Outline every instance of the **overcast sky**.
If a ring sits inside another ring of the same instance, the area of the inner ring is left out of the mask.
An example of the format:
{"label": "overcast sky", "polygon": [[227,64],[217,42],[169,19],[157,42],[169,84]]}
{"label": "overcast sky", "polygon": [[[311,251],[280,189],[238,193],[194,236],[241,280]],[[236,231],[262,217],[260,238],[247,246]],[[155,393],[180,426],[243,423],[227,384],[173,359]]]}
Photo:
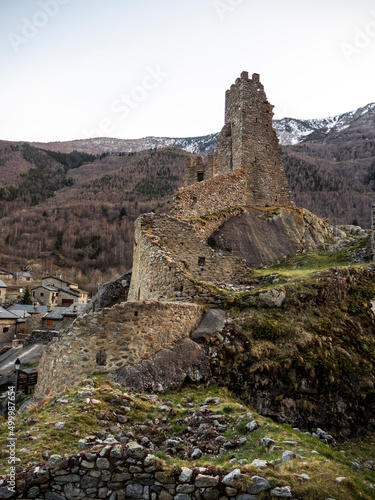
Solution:
{"label": "overcast sky", "polygon": [[186,137],[203,135],[219,131],[223,125],[225,92],[243,70],[260,73],[269,101],[275,105],[275,117],[322,118],[358,108],[375,100],[375,3],[367,0],[158,0],[0,0],[1,66],[0,95],[0,140],[59,141],[101,136],[123,138],[138,138],[148,136]]}

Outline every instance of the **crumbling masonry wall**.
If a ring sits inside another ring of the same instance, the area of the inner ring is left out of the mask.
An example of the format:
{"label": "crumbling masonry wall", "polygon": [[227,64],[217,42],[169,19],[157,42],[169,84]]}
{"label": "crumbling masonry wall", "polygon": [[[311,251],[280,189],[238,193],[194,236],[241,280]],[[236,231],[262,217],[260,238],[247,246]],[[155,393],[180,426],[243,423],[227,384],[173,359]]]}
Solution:
{"label": "crumbling masonry wall", "polygon": [[240,469],[235,469],[227,475],[214,467],[167,467],[162,460],[149,453],[147,449],[135,442],[130,441],[126,444],[117,443],[104,445],[89,446],[81,453],[63,457],[55,455],[50,460],[50,464],[41,464],[38,468],[32,467],[16,479],[16,491],[13,495],[6,486],[0,488],[1,498],[13,498],[24,499],[37,498],[42,500],[106,498],[113,500],[139,499],[152,500],[172,500],[203,499],[208,500],[223,499],[248,500],[260,498],[256,493],[271,491],[271,484],[264,478],[256,475],[248,476],[241,473]]}
{"label": "crumbling masonry wall", "polygon": [[191,301],[197,294],[195,282],[208,281],[216,284],[225,283],[234,283],[239,282],[247,268],[244,259],[222,252],[216,252],[208,245],[204,239],[198,236],[193,226],[180,220],[165,215],[145,214],[138,218],[136,222],[134,255],[132,279],[129,292],[129,300],[146,300],[150,299],[165,300],[178,300]]}
{"label": "crumbling masonry wall", "polygon": [[214,159],[213,155],[208,155],[206,162],[203,157],[199,156],[195,158],[189,157],[186,161],[185,173],[184,182],[184,186],[188,186],[196,182],[200,182],[207,179],[212,178],[215,173],[214,168]]}
{"label": "crumbling masonry wall", "polygon": [[215,174],[221,174],[233,170],[245,168],[249,171],[248,204],[259,206],[289,206],[293,204],[279,153],[279,142],[272,124],[273,106],[269,103],[263,87],[259,80],[259,75],[254,73],[251,80],[247,72],[243,72],[226,93],[225,112],[225,124],[219,136],[218,147],[215,156]]}
{"label": "crumbling masonry wall", "polygon": [[[196,186],[193,196],[198,199],[206,195],[207,189],[204,185],[207,177],[222,176],[220,182],[228,187],[233,178],[225,176],[234,171],[241,170],[247,172],[246,200],[242,205],[265,206],[283,206],[288,207],[294,205],[283,168],[279,151],[279,142],[272,125],[273,107],[268,101],[258,74],[254,74],[250,80],[247,72],[243,72],[226,93],[225,112],[225,124],[219,135],[217,147],[213,160],[209,160],[203,181]],[[206,213],[211,213],[218,210],[217,205],[222,209],[241,204],[232,199],[232,205],[226,198],[222,200],[222,188],[219,192],[213,192],[211,198],[211,207],[207,209]],[[185,186],[197,182],[197,166],[192,162],[187,168],[185,176]],[[211,189],[217,188],[217,184],[210,184]],[[181,189],[177,195],[177,200],[181,193],[185,194]],[[197,165],[203,162],[199,159]],[[217,198],[212,198],[215,193]]]}
{"label": "crumbling masonry wall", "polygon": [[35,392],[35,397],[42,397],[55,394],[77,385],[83,377],[96,372],[113,373],[125,365],[133,365],[153,355],[161,349],[172,345],[181,339],[188,337],[198,324],[203,314],[203,308],[195,304],[183,304],[179,303],[146,301],[141,303],[125,302],[103,310],[98,313],[78,318],[72,326],[69,332],[54,340],[45,348],[39,367],[39,377]]}
{"label": "crumbling masonry wall", "polygon": [[246,206],[248,201],[248,174],[245,169],[240,169],[224,175],[218,175],[203,182],[198,182],[187,187],[179,189],[175,195],[172,213],[176,218],[182,218],[199,217],[203,215],[220,212],[235,206]]}

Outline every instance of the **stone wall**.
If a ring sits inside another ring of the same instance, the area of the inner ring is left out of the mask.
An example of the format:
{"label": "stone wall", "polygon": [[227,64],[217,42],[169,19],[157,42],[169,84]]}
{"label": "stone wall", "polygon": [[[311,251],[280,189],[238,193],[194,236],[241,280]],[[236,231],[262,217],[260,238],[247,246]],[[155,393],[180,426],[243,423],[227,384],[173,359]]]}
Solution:
{"label": "stone wall", "polygon": [[60,336],[61,332],[60,332],[56,330],[33,330],[30,335],[25,339],[24,344],[25,347],[30,345],[39,344],[48,344],[55,338]]}
{"label": "stone wall", "polygon": [[196,182],[199,182],[213,177],[214,173],[214,155],[209,155],[206,162],[203,157],[199,156],[195,159],[191,157],[187,158],[186,163],[185,170],[184,185],[188,186]]}
{"label": "stone wall", "polygon": [[35,392],[35,397],[42,397],[57,393],[77,385],[84,376],[96,372],[115,372],[125,365],[132,365],[150,357],[162,348],[172,345],[179,340],[188,336],[198,324],[202,315],[203,307],[193,304],[146,302],[126,302],[77,319],[69,331],[51,342],[45,349],[39,365],[39,379]]}
{"label": "stone wall", "polygon": [[197,235],[193,227],[186,222],[165,215],[145,214],[138,218],[136,225],[132,280],[129,292],[129,300],[146,300],[150,299],[167,300],[174,298],[181,300],[191,300],[197,293],[193,282],[208,281],[214,283],[235,283],[240,281],[246,269],[245,260],[223,252],[216,252],[208,246],[205,240]]}
{"label": "stone wall", "polygon": [[0,343],[2,343],[11,342],[15,336],[16,332],[16,321],[11,319],[0,319]]}
{"label": "stone wall", "polygon": [[[227,474],[220,473],[215,467],[179,467],[167,468],[161,460],[150,454],[140,445],[135,442],[125,444],[115,443],[94,447],[81,453],[67,457],[52,454],[48,465],[41,465],[16,479],[16,491],[13,495],[6,484],[0,488],[0,498],[11,498],[28,499],[35,498],[47,500],[77,500],[105,498],[112,500],[139,499],[148,500],[188,500],[192,498],[204,500],[229,500],[259,500],[265,491],[273,496],[286,497],[277,493],[280,487],[272,492],[270,483],[263,477],[235,468]],[[290,487],[286,487],[284,492],[287,497],[292,497]]]}
{"label": "stone wall", "polygon": [[47,318],[43,319],[42,324],[42,328],[40,329],[47,330],[57,330],[62,331],[69,327],[74,321],[76,318],[78,314],[70,313],[71,314],[63,314],[59,319],[53,318]]}
{"label": "stone wall", "polygon": [[128,271],[117,279],[103,284],[98,292],[83,309],[81,314],[89,314],[101,310],[102,308],[109,307],[117,303],[126,301],[128,297],[128,293],[131,279],[131,271]]}
{"label": "stone wall", "polygon": [[232,207],[245,206],[248,204],[248,175],[245,169],[241,169],[222,175],[217,175],[211,179],[202,182],[198,182],[187,187],[181,188],[176,193],[172,210],[172,214],[179,218],[184,218],[197,217],[226,210]]}
{"label": "stone wall", "polygon": [[243,72],[226,93],[225,114],[225,125],[219,136],[217,150],[215,156],[215,174],[221,174],[233,170],[246,168],[249,173],[249,193],[248,204],[259,206],[289,206],[293,203],[281,161],[279,150],[279,142],[272,125],[273,107],[268,101],[258,74],[253,74],[252,79],[248,78],[248,72]]}
{"label": "stone wall", "polygon": [[[258,74],[254,74],[250,80],[247,72],[243,72],[226,93],[225,112],[225,124],[219,135],[216,151],[213,159],[210,159],[206,167],[200,158],[194,162],[190,158],[185,173],[185,187],[202,180],[204,184],[188,190],[180,189],[176,196],[175,214],[180,217],[197,216],[222,210],[234,205],[274,206],[294,206],[280,156],[279,142],[272,124],[273,107],[268,101]],[[246,172],[246,176],[228,176],[232,171]],[[220,176],[215,183],[205,179],[212,177]]]}
{"label": "stone wall", "polygon": [[140,301],[148,299],[160,299],[165,301],[172,300],[191,301],[191,297],[195,295],[195,286],[185,275],[182,263],[174,261],[169,254],[165,250],[161,248],[151,232],[147,232],[147,229],[143,227],[143,221],[147,221],[148,217],[153,217],[153,214],[147,214],[139,217],[135,223],[135,240],[133,256],[133,266],[132,277],[128,296],[128,300],[135,301]]}

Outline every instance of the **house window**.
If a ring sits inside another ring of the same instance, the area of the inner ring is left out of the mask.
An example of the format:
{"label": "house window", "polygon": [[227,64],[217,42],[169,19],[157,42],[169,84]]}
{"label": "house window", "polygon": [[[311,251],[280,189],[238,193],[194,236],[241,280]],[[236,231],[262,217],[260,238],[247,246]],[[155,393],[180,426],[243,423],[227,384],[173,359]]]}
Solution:
{"label": "house window", "polygon": [[5,333],[9,332],[9,327],[4,327],[3,329],[3,333]]}
{"label": "house window", "polygon": [[40,295],[42,298],[44,296],[44,292],[41,292]]}
{"label": "house window", "polygon": [[106,364],[107,354],[105,349],[103,348],[99,350],[96,356],[96,363],[100,366],[105,366]]}
{"label": "house window", "polygon": [[198,182],[202,182],[204,179],[204,172],[198,172],[197,175],[197,180]]}
{"label": "house window", "polygon": [[46,322],[47,326],[53,326],[53,320],[51,319],[47,319]]}

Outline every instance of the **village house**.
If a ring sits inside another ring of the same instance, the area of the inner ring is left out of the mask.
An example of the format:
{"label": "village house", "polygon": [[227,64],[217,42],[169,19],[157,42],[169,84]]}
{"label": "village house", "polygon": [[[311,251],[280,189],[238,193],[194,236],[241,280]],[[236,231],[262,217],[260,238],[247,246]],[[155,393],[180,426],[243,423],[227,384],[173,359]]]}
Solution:
{"label": "village house", "polygon": [[13,273],[4,269],[0,269],[0,279],[8,281],[13,279]]}
{"label": "village house", "polygon": [[70,326],[77,317],[82,311],[85,305],[81,303],[76,303],[68,307],[56,307],[43,316],[42,321],[42,330],[56,330],[60,331]]}
{"label": "village house", "polygon": [[42,284],[32,290],[34,302],[47,306],[60,307],[68,307],[75,303],[79,303],[86,304],[88,300],[88,292],[80,289],[77,284],[62,279],[61,275],[54,276],[48,276],[42,279]]}
{"label": "village house", "polygon": [[0,306],[0,344],[5,343],[12,342],[17,333],[17,328],[18,316],[12,312],[8,311]]}
{"label": "village house", "polygon": [[[22,328],[22,333],[31,333],[31,331],[37,329],[41,329],[43,324],[42,320],[43,316],[47,313],[47,306],[41,305],[37,305],[15,304],[7,310],[18,316],[19,320],[23,320],[25,323]],[[18,328],[18,334],[20,331],[20,324]]]}
{"label": "village house", "polygon": [[15,272],[13,275],[14,280],[17,282],[29,282],[33,281],[32,274],[31,276],[30,272],[26,272],[22,271],[23,272]]}
{"label": "village house", "polygon": [[0,279],[0,304],[1,304],[5,302],[6,294],[7,285]]}
{"label": "village house", "polygon": [[48,286],[41,285],[32,289],[32,293],[33,299],[35,304],[40,304],[44,306],[58,306],[58,299],[59,291],[57,288]]}

